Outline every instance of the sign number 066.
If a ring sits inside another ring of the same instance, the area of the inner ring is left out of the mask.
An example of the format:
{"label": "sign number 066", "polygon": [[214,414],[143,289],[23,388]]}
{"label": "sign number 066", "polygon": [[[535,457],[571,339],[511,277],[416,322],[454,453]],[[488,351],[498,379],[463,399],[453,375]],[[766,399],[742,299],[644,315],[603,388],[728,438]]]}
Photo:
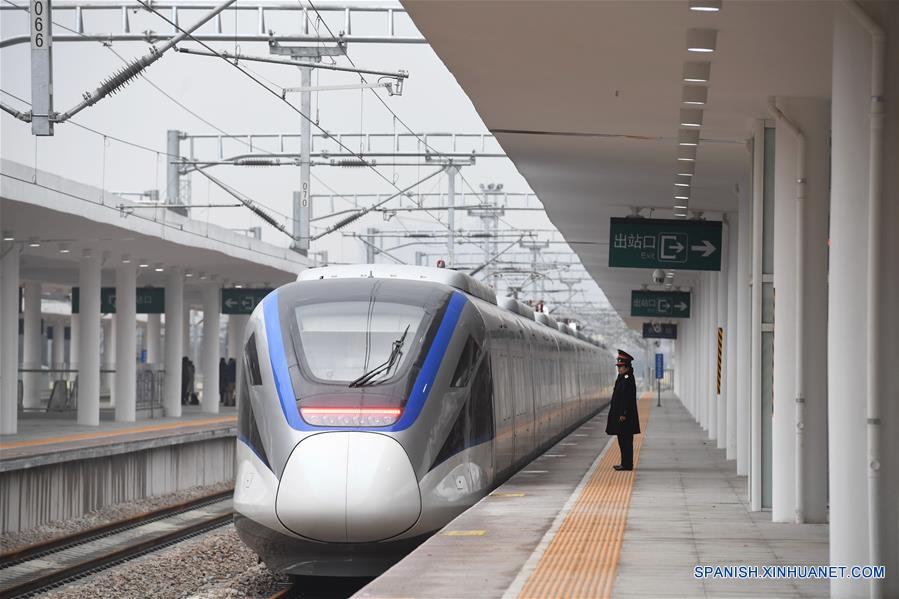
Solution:
{"label": "sign number 066", "polygon": [[46,32],[48,5],[49,0],[31,0],[31,45],[32,49],[45,49],[49,47],[51,39],[47,37]]}

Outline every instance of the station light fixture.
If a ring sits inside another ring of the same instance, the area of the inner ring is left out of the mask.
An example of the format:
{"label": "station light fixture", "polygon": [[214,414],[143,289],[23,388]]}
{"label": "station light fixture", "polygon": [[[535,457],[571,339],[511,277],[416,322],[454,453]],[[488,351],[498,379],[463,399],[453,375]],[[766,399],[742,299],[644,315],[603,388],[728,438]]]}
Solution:
{"label": "station light fixture", "polygon": [[154,271],[157,272],[163,272],[164,270],[164,268],[162,264],[160,263],[156,263],[154,267]]}
{"label": "station light fixture", "polygon": [[682,92],[682,103],[689,105],[705,105],[708,100],[708,88],[696,85],[684,85]]}
{"label": "station light fixture", "polygon": [[699,134],[699,130],[695,129],[680,129],[678,135],[678,146],[698,146],[700,141]]}
{"label": "station light fixture", "polygon": [[31,237],[28,242],[28,247],[35,248],[40,247],[41,244],[39,239],[36,237]]}
{"label": "station light fixture", "polygon": [[717,12],[721,10],[722,0],[689,0],[689,6],[690,10],[700,12]]}
{"label": "station light fixture", "polygon": [[132,262],[131,258],[129,254],[123,254],[121,259],[121,263],[124,264],[131,264]]}
{"label": "station light fixture", "polygon": [[691,52],[702,53],[710,53],[715,51],[717,39],[717,30],[713,29],[689,29],[687,33],[687,50]]}
{"label": "station light fixture", "polygon": [[677,174],[676,176],[675,185],[677,187],[690,188],[692,180],[690,176]]}
{"label": "station light fixture", "polygon": [[703,113],[702,109],[690,109],[682,108],[680,111],[679,125],[685,127],[701,127],[703,123]]}
{"label": "station light fixture", "polygon": [[244,286],[243,284],[237,283],[234,286],[234,288],[238,289],[242,289]]}
{"label": "station light fixture", "polygon": [[148,268],[149,266],[149,262],[145,259],[141,259],[138,264],[139,268]]}
{"label": "station light fixture", "polygon": [[694,162],[696,158],[696,146],[678,146],[677,160],[684,162]]}
{"label": "station light fixture", "polygon": [[684,204],[676,204],[673,206],[675,210],[687,210],[688,208],[688,206]]}
{"label": "station light fixture", "polygon": [[710,69],[711,63],[707,61],[700,62],[685,62],[683,70],[683,81],[690,83],[707,83],[710,78]]}
{"label": "station light fixture", "polygon": [[202,280],[206,280],[207,276],[205,272],[199,272],[198,275],[199,279]]}
{"label": "station light fixture", "polygon": [[193,271],[189,270],[186,270],[185,273],[185,277],[188,278],[193,278],[194,276],[194,275]]}
{"label": "station light fixture", "polygon": [[67,254],[71,252],[71,250],[69,244],[64,243],[60,243],[59,246],[59,250],[58,250],[60,254]]}
{"label": "station light fixture", "polygon": [[3,241],[15,241],[15,237],[13,233],[10,231],[4,231],[2,237]]}

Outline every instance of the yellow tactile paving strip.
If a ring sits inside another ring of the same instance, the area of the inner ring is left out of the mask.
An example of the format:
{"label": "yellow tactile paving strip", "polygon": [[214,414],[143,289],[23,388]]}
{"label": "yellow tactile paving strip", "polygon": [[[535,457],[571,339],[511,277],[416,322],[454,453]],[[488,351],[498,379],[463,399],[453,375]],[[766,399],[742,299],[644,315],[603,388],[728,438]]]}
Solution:
{"label": "yellow tactile paving strip", "polygon": [[[643,439],[643,434],[634,437],[634,458],[635,470],[628,472],[615,471],[612,466],[621,462],[617,442],[613,442],[544,553],[520,594],[520,598],[610,598],[626,524],[628,509]],[[645,393],[638,402],[641,431],[645,433],[652,404],[651,393]]]}
{"label": "yellow tactile paving strip", "polygon": [[236,423],[236,416],[227,416],[223,417],[181,421],[162,424],[87,433],[69,435],[58,437],[36,439],[27,441],[0,443],[0,450],[9,449],[68,443],[79,441],[85,441],[133,435],[142,433],[172,431],[180,429],[190,429],[223,423]]}

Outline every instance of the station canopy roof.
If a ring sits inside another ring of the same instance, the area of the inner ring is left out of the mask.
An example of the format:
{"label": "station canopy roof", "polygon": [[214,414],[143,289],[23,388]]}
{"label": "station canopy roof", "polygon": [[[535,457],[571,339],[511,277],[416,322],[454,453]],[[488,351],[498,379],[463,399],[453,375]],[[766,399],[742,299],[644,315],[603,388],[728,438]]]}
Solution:
{"label": "station canopy roof", "polygon": [[[142,262],[148,266],[138,269],[138,286],[164,286],[168,269],[179,266],[193,276],[186,280],[185,299],[194,304],[200,301],[200,286],[212,283],[222,286],[275,287],[296,279],[296,275],[309,264],[307,258],[294,252],[209,223],[191,219],[164,208],[137,208],[129,213],[119,207],[134,207],[135,203],[117,195],[4,159],[0,165],[0,223],[4,232],[9,232],[24,243],[19,278],[43,282],[50,294],[78,285],[80,260],[85,249],[98,252],[104,257],[102,285],[115,285],[114,269],[126,257],[136,265]],[[31,239],[38,247],[31,247]]]}
{"label": "station canopy roof", "polygon": [[[834,2],[820,1],[723,1],[720,12],[691,11],[687,0],[621,0],[536,2],[424,0],[402,1],[417,26],[472,101],[478,113],[546,207],[549,216],[620,314],[629,316],[630,291],[650,282],[650,269],[608,268],[609,218],[629,216],[637,206],[654,218],[673,218],[680,109],[692,107],[682,103],[684,62],[711,61],[708,87],[708,100],[704,112],[689,210],[703,212],[706,219],[720,220],[725,213],[736,215],[737,197],[749,197],[751,157],[748,142],[758,119],[769,119],[768,101],[771,96],[830,97]],[[699,53],[687,51],[688,30],[713,28],[717,33],[715,52]],[[672,284],[689,290],[696,282],[696,271],[677,271]],[[642,321],[626,319],[635,328]]]}

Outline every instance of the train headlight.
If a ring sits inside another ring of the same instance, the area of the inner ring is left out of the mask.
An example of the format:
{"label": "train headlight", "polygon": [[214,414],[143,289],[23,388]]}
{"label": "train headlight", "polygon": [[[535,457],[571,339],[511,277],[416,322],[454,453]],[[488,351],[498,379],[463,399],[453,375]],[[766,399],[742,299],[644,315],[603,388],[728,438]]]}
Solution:
{"label": "train headlight", "polygon": [[300,412],[304,420],[309,424],[315,426],[358,427],[373,427],[388,426],[395,423],[399,418],[402,412],[402,408],[352,407],[301,407]]}

